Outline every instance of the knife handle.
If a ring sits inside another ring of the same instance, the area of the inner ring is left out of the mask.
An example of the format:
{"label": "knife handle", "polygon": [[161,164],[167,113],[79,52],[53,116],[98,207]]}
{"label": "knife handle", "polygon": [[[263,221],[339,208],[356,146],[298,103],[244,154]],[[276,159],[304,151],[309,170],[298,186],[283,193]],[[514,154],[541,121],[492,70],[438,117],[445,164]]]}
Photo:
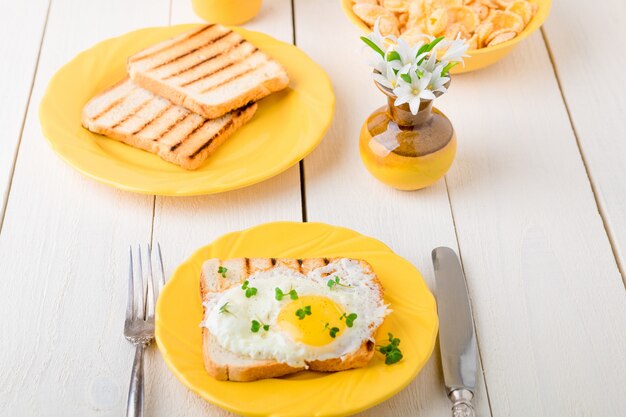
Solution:
{"label": "knife handle", "polygon": [[453,403],[452,410],[453,417],[475,417],[474,409],[473,405],[471,401],[473,397],[473,393],[471,391],[464,389],[457,389],[450,392],[448,396]]}

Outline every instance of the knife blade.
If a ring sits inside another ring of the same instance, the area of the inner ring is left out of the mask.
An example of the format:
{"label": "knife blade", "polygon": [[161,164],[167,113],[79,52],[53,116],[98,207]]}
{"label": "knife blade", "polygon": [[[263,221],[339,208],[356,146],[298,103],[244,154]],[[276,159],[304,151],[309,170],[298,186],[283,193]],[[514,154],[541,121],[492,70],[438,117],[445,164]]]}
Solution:
{"label": "knife blade", "polygon": [[435,274],[438,313],[440,322],[439,337],[441,355],[444,378],[448,396],[453,403],[453,417],[474,417],[474,408],[472,402],[474,395],[478,365],[477,345],[470,303],[465,278],[459,258],[452,249],[445,247],[440,247],[432,250],[432,258]]}

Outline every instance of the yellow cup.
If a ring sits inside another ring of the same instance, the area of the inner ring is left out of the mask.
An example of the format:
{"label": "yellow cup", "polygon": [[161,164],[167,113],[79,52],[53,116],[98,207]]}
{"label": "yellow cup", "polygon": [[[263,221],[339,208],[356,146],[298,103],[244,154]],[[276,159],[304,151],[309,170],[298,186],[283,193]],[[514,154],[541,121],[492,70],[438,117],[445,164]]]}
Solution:
{"label": "yellow cup", "polygon": [[195,12],[198,16],[210,23],[219,23],[227,25],[238,25],[248,21],[257,15],[261,7],[262,0],[192,0],[192,5]]}

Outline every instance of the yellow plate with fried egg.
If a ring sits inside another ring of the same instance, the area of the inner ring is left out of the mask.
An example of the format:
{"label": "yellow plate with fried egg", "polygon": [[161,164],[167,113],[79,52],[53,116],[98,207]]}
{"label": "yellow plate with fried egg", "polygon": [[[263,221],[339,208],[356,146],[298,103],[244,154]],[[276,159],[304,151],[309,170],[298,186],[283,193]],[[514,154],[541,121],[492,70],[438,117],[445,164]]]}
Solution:
{"label": "yellow plate with fried egg", "polygon": [[[407,261],[394,253],[381,242],[347,229],[319,223],[300,223],[281,222],[261,225],[244,231],[228,234],[197,251],[177,269],[161,293],[156,310],[156,340],[165,361],[174,374],[190,389],[213,404],[244,416],[271,416],[275,417],[304,416],[345,416],[367,409],[389,398],[400,391],[417,375],[432,353],[436,337],[438,324],[435,301],[419,272]],[[376,343],[385,344],[388,331],[401,340],[402,360],[394,365],[386,365],[384,356],[377,352],[368,365],[362,368],[332,373],[304,371],[282,377],[249,382],[218,381],[205,372],[202,350],[202,332],[203,308],[199,289],[202,264],[212,258],[225,259],[247,258],[342,258],[363,259],[371,265],[385,290],[384,301],[392,312],[387,315],[378,333]]]}

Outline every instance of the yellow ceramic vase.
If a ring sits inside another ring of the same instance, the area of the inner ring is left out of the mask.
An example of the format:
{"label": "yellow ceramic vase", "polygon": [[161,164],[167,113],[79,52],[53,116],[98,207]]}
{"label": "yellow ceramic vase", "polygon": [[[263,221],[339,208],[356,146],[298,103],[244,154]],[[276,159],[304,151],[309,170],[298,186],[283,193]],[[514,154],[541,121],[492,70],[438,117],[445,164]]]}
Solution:
{"label": "yellow ceramic vase", "polygon": [[456,137],[452,124],[442,112],[432,106],[432,100],[422,100],[417,114],[413,116],[407,103],[396,107],[394,103],[396,98],[392,91],[376,83],[380,90],[388,96],[388,105],[378,109],[371,114],[362,126],[359,144],[361,157],[365,166],[372,175],[383,183],[401,190],[415,190],[428,187],[444,176],[452,164],[456,153]]}
{"label": "yellow ceramic vase", "polygon": [[251,19],[257,15],[262,5],[262,0],[192,0],[192,5],[195,12],[198,16],[210,23],[219,23],[227,25],[239,25]]}

